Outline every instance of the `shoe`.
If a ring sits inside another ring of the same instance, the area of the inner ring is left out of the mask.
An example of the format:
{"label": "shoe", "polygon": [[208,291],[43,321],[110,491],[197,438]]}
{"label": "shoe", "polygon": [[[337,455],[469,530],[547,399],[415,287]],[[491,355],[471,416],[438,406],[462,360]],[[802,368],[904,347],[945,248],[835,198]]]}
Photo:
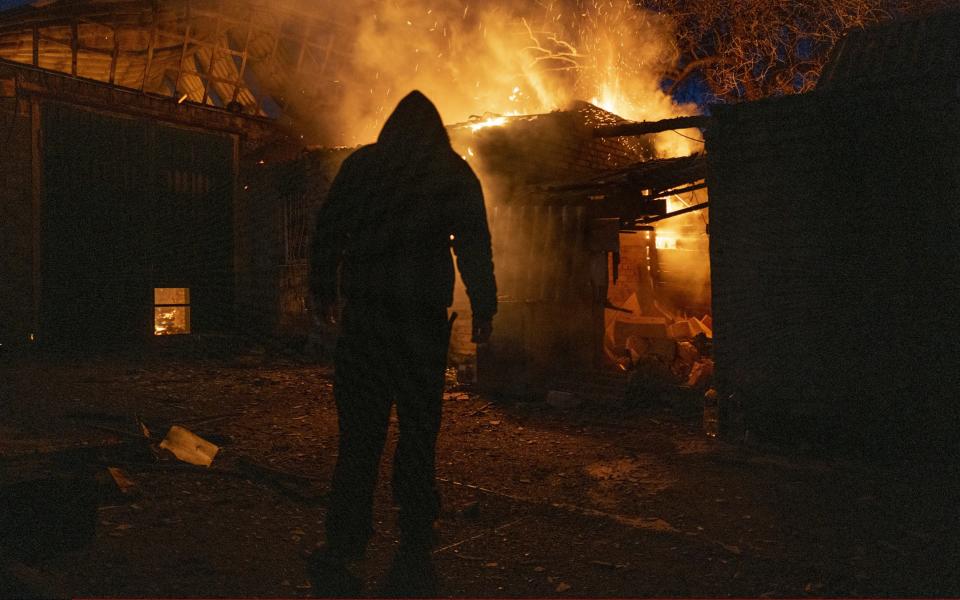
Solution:
{"label": "shoe", "polygon": [[381,596],[406,598],[417,597],[432,597],[437,595],[437,579],[432,554],[428,549],[422,547],[412,548],[400,546],[394,558],[381,590]]}
{"label": "shoe", "polygon": [[312,586],[313,595],[323,597],[355,597],[360,595],[362,590],[362,580],[349,568],[352,558],[328,548],[320,548],[307,558],[307,570]]}

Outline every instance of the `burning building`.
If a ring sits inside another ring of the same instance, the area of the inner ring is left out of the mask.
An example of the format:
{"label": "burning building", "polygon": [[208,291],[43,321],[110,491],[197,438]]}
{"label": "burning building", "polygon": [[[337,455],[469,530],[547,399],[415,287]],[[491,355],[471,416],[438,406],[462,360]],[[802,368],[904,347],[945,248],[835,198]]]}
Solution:
{"label": "burning building", "polygon": [[[626,347],[628,337],[654,337],[673,348],[667,325],[709,313],[709,274],[704,222],[697,213],[707,208],[705,198],[685,208],[697,192],[704,194],[705,161],[702,155],[656,160],[656,147],[646,134],[701,122],[698,117],[647,125],[643,129],[591,104],[579,101],[564,110],[525,116],[485,115],[448,127],[453,145],[478,173],[485,189],[500,298],[495,337],[476,359],[482,384],[488,388],[524,393],[571,385],[576,376],[628,368],[634,358]],[[252,194],[266,194],[281,235],[279,245],[263,253],[282,257],[278,272],[269,266],[255,278],[277,283],[266,287],[278,295],[254,305],[274,311],[249,320],[271,324],[289,336],[304,336],[311,323],[307,311],[308,239],[314,215],[339,165],[351,149],[310,149],[289,160],[269,159],[251,185]],[[454,326],[452,349],[455,361],[473,362],[468,302],[458,283],[453,310],[462,316]],[[656,224],[671,223],[693,214],[695,233],[676,227],[658,243]],[[637,323],[660,325],[660,333],[643,333]],[[673,257],[674,253],[690,253],[690,264]]]}
{"label": "burning building", "polygon": [[[466,124],[450,128],[465,157],[474,162],[488,187],[493,225],[523,233],[498,235],[498,267],[508,298],[503,318],[510,321],[513,303],[593,295],[617,270],[618,229],[637,227],[637,217],[663,213],[667,200],[637,186],[635,164],[671,153],[676,141],[594,137],[593,130],[610,122],[613,114],[584,104],[565,111],[578,96],[631,118],[660,118],[691,110],[676,105],[656,87],[658,68],[671,59],[665,24],[625,3],[574,14],[553,13],[554,7],[500,11],[371,1],[348,7],[291,1],[269,6],[253,0],[227,3],[216,0],[65,0],[28,3],[0,14],[0,52],[4,126],[4,255],[2,296],[6,314],[0,334],[5,340],[101,344],[107,341],[243,331],[272,336],[299,330],[305,306],[302,282],[312,213],[346,151],[373,133],[403,87],[419,87],[436,98],[448,119]],[[590,343],[577,364],[595,364],[596,346]],[[568,245],[585,251],[584,256],[562,258]],[[330,149],[300,154],[310,143]],[[490,109],[493,118],[469,118]],[[527,262],[539,254],[539,267]]]}

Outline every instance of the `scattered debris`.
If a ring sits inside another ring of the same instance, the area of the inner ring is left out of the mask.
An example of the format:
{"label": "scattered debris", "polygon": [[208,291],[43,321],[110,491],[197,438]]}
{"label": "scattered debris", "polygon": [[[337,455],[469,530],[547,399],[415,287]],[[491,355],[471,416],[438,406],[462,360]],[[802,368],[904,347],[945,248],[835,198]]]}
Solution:
{"label": "scattered debris", "polygon": [[649,338],[654,339],[667,337],[668,333],[668,327],[665,319],[661,317],[654,317],[635,315],[625,315],[614,323],[614,337],[623,339],[635,336],[643,338]]}
{"label": "scattered debris", "polygon": [[445,389],[449,390],[455,388],[458,384],[457,373],[457,369],[453,367],[448,367],[445,371]]}
{"label": "scattered debris", "polygon": [[700,333],[691,340],[694,345],[700,353],[702,357],[712,357],[713,353],[713,343],[711,338],[708,338],[704,333]]}
{"label": "scattered debris", "polygon": [[707,386],[712,379],[714,372],[714,362],[710,359],[704,359],[694,363],[687,380],[687,385],[692,388],[699,389]]}
{"label": "scattered debris", "polygon": [[700,334],[704,335],[708,338],[712,338],[713,334],[712,329],[699,319],[692,317],[691,318],[673,323],[668,328],[670,337],[677,339],[691,339]]}
{"label": "scattered debris", "polygon": [[138,491],[134,482],[128,477],[124,471],[117,467],[107,467],[107,470],[120,492],[125,496],[131,496],[136,495]]}
{"label": "scattered debris", "polygon": [[700,357],[700,352],[694,344],[688,341],[682,341],[677,343],[677,357],[685,364],[691,366],[697,362]]}
{"label": "scattered debris", "polygon": [[182,419],[181,422],[186,423],[194,427],[203,424],[207,424],[211,423],[243,416],[246,413],[238,411],[233,412],[204,416],[200,416],[188,419]]}
{"label": "scattered debris", "polygon": [[173,424],[159,447],[170,451],[181,461],[196,465],[209,467],[219,450],[219,447],[198,436],[187,429]]}
{"label": "scattered debris", "polygon": [[484,558],[470,555],[455,553],[454,556],[462,560],[476,562],[481,562],[485,560]]}
{"label": "scattered debris", "polygon": [[143,420],[141,415],[136,415],[136,423],[144,438],[151,439],[151,434],[150,430],[146,424]]}
{"label": "scattered debris", "polygon": [[720,543],[721,546],[729,552],[736,555],[740,555],[741,551],[739,547],[735,545],[731,545]]}
{"label": "scattered debris", "polygon": [[561,593],[568,591],[573,587],[564,582],[561,582],[555,589],[556,592]]}
{"label": "scattered debris", "polygon": [[668,522],[658,517],[629,517],[618,515],[612,515],[612,518],[619,523],[637,528],[666,533],[676,533],[679,531]]}
{"label": "scattered debris", "polygon": [[487,402],[478,408],[473,412],[473,416],[481,416],[483,412],[493,404],[492,402]]}

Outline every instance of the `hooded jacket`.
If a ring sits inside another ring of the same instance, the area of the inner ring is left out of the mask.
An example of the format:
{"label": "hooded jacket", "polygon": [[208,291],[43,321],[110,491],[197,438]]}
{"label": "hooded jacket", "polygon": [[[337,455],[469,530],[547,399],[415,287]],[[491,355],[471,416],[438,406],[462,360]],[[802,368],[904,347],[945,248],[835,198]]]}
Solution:
{"label": "hooded jacket", "polygon": [[476,318],[490,319],[496,311],[496,291],[489,233],[480,183],[468,164],[454,152],[437,109],[421,92],[413,91],[401,101],[385,123],[376,143],[362,147],[345,159],[320,210],[312,243],[311,291],[318,306],[336,304],[339,290],[348,302],[386,302],[401,306],[449,306],[452,302],[454,278],[452,248]]}

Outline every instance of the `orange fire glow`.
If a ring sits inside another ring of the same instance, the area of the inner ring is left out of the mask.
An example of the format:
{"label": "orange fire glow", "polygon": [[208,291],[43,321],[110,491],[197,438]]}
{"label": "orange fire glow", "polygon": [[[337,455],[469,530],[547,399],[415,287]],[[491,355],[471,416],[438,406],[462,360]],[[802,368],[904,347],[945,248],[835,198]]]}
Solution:
{"label": "orange fire glow", "polygon": [[677,249],[677,240],[675,237],[671,237],[663,235],[657,235],[655,242],[656,248],[661,250],[668,249]]}
{"label": "orange fire glow", "polygon": [[[341,60],[328,75],[343,92],[345,101],[331,114],[319,114],[317,126],[339,144],[352,145],[372,141],[396,102],[411,89],[419,89],[436,103],[446,123],[469,123],[474,132],[507,124],[511,116],[542,113],[565,108],[574,100],[586,100],[630,120],[653,120],[695,113],[694,106],[678,105],[660,88],[661,75],[677,61],[671,22],[664,16],[637,8],[630,0],[546,0],[528,3],[494,0],[475,5],[459,0],[361,0],[333,10],[346,29],[339,39],[350,40]],[[697,142],[670,132],[657,135],[657,146],[662,156],[687,154],[698,149]]]}

